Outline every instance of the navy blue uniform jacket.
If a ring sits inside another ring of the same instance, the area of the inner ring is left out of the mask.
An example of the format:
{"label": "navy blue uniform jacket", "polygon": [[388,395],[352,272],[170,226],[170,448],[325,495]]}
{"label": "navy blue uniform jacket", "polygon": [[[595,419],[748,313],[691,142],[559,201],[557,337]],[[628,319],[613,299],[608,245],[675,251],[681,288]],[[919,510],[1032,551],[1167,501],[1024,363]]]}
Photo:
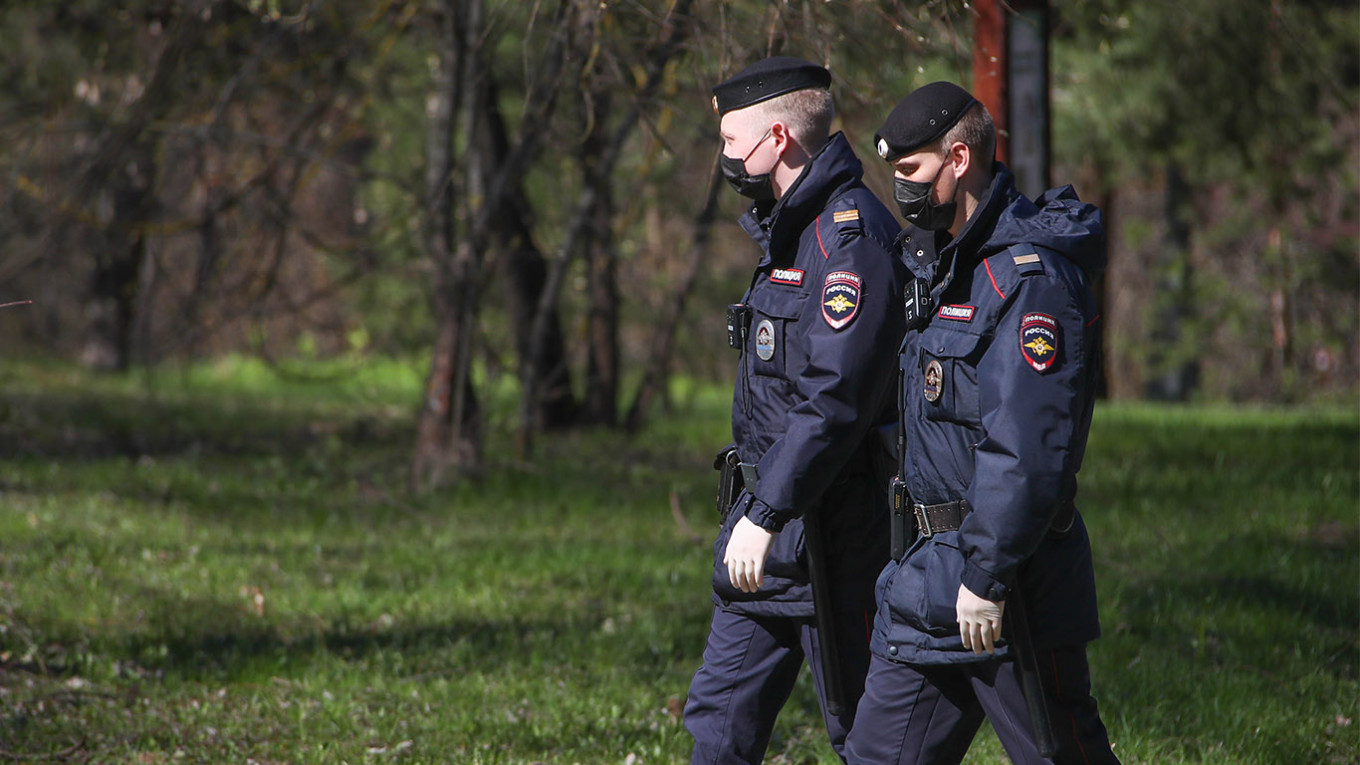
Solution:
{"label": "navy blue uniform jacket", "polygon": [[1032,638],[1038,648],[1085,644],[1099,635],[1090,545],[1082,520],[1072,504],[1091,419],[1099,337],[1090,281],[1104,265],[1104,234],[1098,209],[1079,201],[1070,187],[1052,190],[1034,202],[1016,192],[1010,172],[997,163],[993,184],[959,237],[943,245],[932,260],[937,235],[910,227],[898,243],[913,274],[933,285],[929,323],[908,330],[902,346],[900,403],[906,446],[900,468],[913,502],[929,505],[966,499],[972,508],[959,529],[916,540],[900,561],[890,561],[877,581],[878,610],[871,648],[883,658],[919,664],[961,663],[988,659],[963,649],[955,614],[959,584],[989,600],[1002,601],[1018,586],[1027,607]]}
{"label": "navy blue uniform jacket", "polygon": [[[877,427],[895,422],[896,354],[905,326],[899,303],[906,272],[892,245],[901,226],[862,182],[862,167],[843,135],[837,132],[815,156],[776,204],[756,205],[739,221],[763,252],[744,302],[753,309],[734,394],[732,414],[733,439],[742,462],[758,465],[759,482],[740,495],[715,542],[714,601],[742,613],[785,616],[812,616],[813,610],[806,566],[801,515],[814,511],[820,520],[828,560],[827,571],[839,604],[872,610],[873,582],[887,559],[887,503],[882,471],[874,471],[874,449],[884,449]],[[722,560],[732,528],[742,515],[778,534],[766,564],[763,587],[754,594],[733,588]]]}

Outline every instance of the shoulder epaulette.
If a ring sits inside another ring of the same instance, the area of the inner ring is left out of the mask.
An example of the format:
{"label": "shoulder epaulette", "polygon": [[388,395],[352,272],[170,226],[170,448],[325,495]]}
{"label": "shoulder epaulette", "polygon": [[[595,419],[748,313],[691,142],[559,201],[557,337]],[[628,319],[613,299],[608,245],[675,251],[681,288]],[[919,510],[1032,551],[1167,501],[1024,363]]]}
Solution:
{"label": "shoulder epaulette", "polygon": [[846,197],[842,197],[834,202],[830,209],[832,222],[839,233],[859,233],[863,231],[863,225],[859,208],[853,199]]}
{"label": "shoulder epaulette", "polygon": [[1009,258],[1014,266],[1021,276],[1027,276],[1044,272],[1043,260],[1039,249],[1033,245],[1022,243],[1013,245],[1006,250],[1004,255]]}

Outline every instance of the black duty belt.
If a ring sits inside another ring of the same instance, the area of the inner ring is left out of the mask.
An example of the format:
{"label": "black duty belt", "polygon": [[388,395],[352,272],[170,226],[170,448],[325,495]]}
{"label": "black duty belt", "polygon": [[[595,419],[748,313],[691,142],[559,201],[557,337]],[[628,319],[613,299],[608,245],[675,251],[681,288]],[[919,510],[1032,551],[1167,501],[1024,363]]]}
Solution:
{"label": "black duty belt", "polygon": [[935,534],[959,529],[964,518],[972,510],[966,499],[933,505],[913,504],[912,509],[917,531],[921,537],[928,538]]}
{"label": "black duty belt", "polygon": [[[892,538],[892,556],[898,560],[915,537],[928,538],[936,534],[960,529],[964,518],[973,510],[966,499],[938,504],[928,505],[917,503],[907,505],[912,509],[910,514],[896,510],[903,505],[895,504],[890,519]],[[1065,533],[1073,526],[1076,512],[1074,504],[1070,500],[1062,502],[1049,527],[1051,533]],[[900,481],[894,480],[894,491],[901,485]],[[905,491],[900,494],[905,498]]]}

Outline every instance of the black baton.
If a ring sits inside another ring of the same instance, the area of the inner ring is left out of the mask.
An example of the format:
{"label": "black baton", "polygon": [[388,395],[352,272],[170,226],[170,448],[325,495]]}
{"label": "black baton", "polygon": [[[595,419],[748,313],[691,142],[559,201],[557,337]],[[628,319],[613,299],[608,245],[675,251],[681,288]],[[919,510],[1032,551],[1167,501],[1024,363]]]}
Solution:
{"label": "black baton", "polygon": [[839,717],[847,708],[842,680],[840,673],[838,644],[832,611],[829,584],[825,568],[826,562],[818,514],[814,511],[808,511],[803,515],[805,542],[809,575],[813,598],[815,622],[819,634],[820,658],[828,714]]}
{"label": "black baton", "polygon": [[1011,621],[1012,649],[1018,670],[1020,686],[1028,709],[1032,730],[1040,755],[1045,758],[1052,758],[1057,751],[1039,673],[1023,598],[1019,592],[1015,592],[1007,600],[1006,614]]}

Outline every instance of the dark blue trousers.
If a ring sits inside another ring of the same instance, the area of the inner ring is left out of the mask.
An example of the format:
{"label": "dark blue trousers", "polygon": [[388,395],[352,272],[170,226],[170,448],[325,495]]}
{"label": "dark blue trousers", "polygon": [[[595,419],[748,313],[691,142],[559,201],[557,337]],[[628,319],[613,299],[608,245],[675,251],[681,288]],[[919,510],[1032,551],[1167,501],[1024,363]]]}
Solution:
{"label": "dark blue trousers", "polygon": [[843,760],[846,736],[851,727],[869,663],[868,613],[837,614],[840,667],[848,705],[839,717],[827,714],[818,633],[811,618],[767,617],[748,616],[716,608],[702,664],[692,680],[684,713],[685,726],[695,740],[691,765],[755,764],[763,761],[777,715],[789,697],[805,659],[810,667],[831,744]]}
{"label": "dark blue trousers", "polygon": [[1118,765],[1091,691],[1085,646],[1039,650],[1036,656],[1057,748],[1055,758],[1040,757],[1014,661],[1000,660],[954,665],[926,666],[907,665],[874,656],[853,729],[846,745],[850,765],[956,765],[961,762],[985,716],[990,722],[1011,761],[1017,765],[1056,763],[1060,765]]}

